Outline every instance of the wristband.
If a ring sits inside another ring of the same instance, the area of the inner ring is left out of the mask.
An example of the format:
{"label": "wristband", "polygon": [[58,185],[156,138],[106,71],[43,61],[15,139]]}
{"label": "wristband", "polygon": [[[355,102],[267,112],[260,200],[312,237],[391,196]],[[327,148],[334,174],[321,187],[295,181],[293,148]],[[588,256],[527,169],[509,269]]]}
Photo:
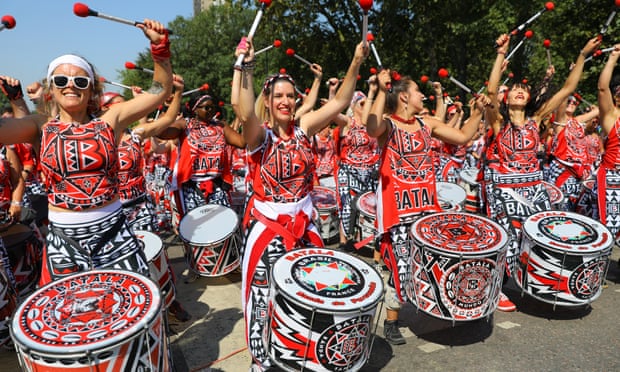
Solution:
{"label": "wristband", "polygon": [[17,206],[22,207],[23,203],[22,205],[22,202],[18,201],[11,201],[10,205],[11,204],[13,206]]}
{"label": "wristband", "polygon": [[167,30],[164,34],[164,38],[157,44],[151,43],[151,53],[153,60],[157,62],[165,60],[170,58],[171,54],[170,49],[170,43]]}

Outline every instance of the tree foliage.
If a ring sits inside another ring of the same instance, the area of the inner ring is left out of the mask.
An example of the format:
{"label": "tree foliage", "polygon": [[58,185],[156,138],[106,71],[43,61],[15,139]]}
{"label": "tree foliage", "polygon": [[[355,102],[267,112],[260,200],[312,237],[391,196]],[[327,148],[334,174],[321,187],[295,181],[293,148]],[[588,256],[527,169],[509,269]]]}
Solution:
{"label": "tree foliage", "polygon": [[[502,33],[508,33],[542,10],[540,15],[510,40],[512,49],[523,39],[522,47],[512,57],[505,78],[510,71],[516,80],[526,79],[533,84],[540,81],[548,65],[547,54],[542,42],[549,38],[551,60],[556,69],[555,84],[562,85],[572,63],[589,38],[596,36],[613,9],[615,3],[610,0],[565,0],[555,2],[553,11],[543,11],[546,2],[526,0],[376,0],[369,14],[369,30],[374,36],[374,44],[384,67],[393,69],[418,81],[423,74],[436,81],[438,68],[447,68],[451,76],[475,91],[483,88],[495,56],[494,41]],[[257,57],[256,81],[257,91],[263,78],[282,69],[294,76],[301,90],[310,85],[313,78],[311,71],[304,63],[287,55],[285,50],[292,49],[300,56],[323,67],[324,78],[343,76],[349,64],[356,44],[362,40],[362,10],[356,0],[313,0],[305,1],[281,0],[272,2],[263,15],[254,39],[256,51],[270,45],[277,39],[283,42],[279,49],[273,48]],[[206,82],[211,86],[210,93],[225,102],[229,100],[234,50],[240,38],[248,33],[257,12],[257,0],[239,0],[212,7],[190,19],[178,17],[169,26],[174,32],[172,47],[174,70],[185,78],[187,90],[198,87]],[[596,81],[605,59],[604,55],[587,63],[579,88],[581,95],[592,102],[596,100]],[[123,83],[145,86],[151,78],[139,71],[124,71]],[[371,67],[377,67],[377,62],[371,52],[361,71],[358,89],[366,89],[364,82],[369,76]],[[619,20],[614,19],[603,42],[602,48],[614,46]],[[465,97],[467,93],[446,79],[443,84],[448,93]],[[146,67],[153,64],[146,50],[137,57],[136,64]],[[531,39],[524,38],[523,33],[529,29],[535,33]],[[430,86],[421,86],[424,92],[430,93]]]}

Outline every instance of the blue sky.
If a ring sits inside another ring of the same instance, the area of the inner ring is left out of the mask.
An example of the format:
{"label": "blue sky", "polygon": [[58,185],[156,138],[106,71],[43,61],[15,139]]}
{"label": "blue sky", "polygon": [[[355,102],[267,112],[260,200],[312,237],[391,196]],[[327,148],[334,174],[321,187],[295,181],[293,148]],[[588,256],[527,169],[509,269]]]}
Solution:
{"label": "blue sky", "polygon": [[[21,80],[24,89],[28,84],[45,77],[48,63],[58,56],[69,53],[73,53],[83,56],[93,64],[100,75],[111,81],[119,81],[119,71],[123,70],[126,61],[134,61],[138,54],[148,48],[148,42],[141,30],[132,26],[96,17],[78,17],[73,12],[73,6],[77,1],[59,0],[13,0],[0,2],[0,16],[10,15],[15,18],[16,27],[0,31],[0,44],[2,48],[2,58],[0,58],[0,74],[12,76]],[[193,0],[81,0],[80,2],[101,13],[134,21],[141,21],[146,18],[154,19],[166,25],[178,16],[188,18],[193,16]],[[105,90],[118,91],[123,89],[110,85]]]}

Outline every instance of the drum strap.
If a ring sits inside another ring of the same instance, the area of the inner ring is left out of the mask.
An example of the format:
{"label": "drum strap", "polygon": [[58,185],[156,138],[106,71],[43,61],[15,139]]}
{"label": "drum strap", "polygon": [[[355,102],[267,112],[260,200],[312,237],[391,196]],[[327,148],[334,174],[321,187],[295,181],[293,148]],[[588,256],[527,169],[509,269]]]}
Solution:
{"label": "drum strap", "polygon": [[74,248],[78,251],[83,254],[87,257],[95,255],[100,251],[104,244],[113,238],[118,233],[125,222],[126,216],[121,213],[118,220],[111,228],[104,232],[100,239],[98,243],[93,249],[90,253],[84,249],[81,245],[72,238],[66,235],[61,229],[56,227],[51,223],[49,224],[49,228],[58,236],[68,243]]}
{"label": "drum strap", "polygon": [[254,208],[253,210],[253,214],[256,219],[263,224],[270,230],[274,232],[278,235],[282,236],[287,250],[293,249],[296,244],[304,235],[307,227],[310,221],[307,215],[300,211],[296,216],[284,215],[279,215],[277,220],[272,220],[267,217]]}

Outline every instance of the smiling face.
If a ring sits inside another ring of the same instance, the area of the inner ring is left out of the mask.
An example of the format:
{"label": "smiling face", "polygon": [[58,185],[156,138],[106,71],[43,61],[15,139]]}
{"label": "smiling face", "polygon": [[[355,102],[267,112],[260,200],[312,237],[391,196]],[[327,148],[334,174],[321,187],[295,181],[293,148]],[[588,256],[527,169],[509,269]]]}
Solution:
{"label": "smiling face", "polygon": [[265,107],[269,110],[272,120],[277,123],[286,124],[290,123],[293,120],[295,111],[295,103],[296,93],[293,84],[286,80],[277,80],[272,85],[270,94],[265,101]]}
{"label": "smiling face", "polygon": [[50,84],[50,90],[54,100],[58,104],[61,109],[74,114],[83,110],[85,112],[87,111],[88,105],[93,93],[93,83],[91,80],[85,89],[81,89],[77,87],[75,82],[70,78],[80,77],[84,77],[88,78],[88,73],[81,68],[70,64],[60,64],[53,72],[52,76],[63,75],[69,77],[65,87],[60,88],[54,83],[54,79],[51,79]]}
{"label": "smiling face", "polygon": [[530,99],[530,92],[528,87],[521,84],[513,85],[511,89],[508,92],[506,103],[512,107],[525,107]]}

